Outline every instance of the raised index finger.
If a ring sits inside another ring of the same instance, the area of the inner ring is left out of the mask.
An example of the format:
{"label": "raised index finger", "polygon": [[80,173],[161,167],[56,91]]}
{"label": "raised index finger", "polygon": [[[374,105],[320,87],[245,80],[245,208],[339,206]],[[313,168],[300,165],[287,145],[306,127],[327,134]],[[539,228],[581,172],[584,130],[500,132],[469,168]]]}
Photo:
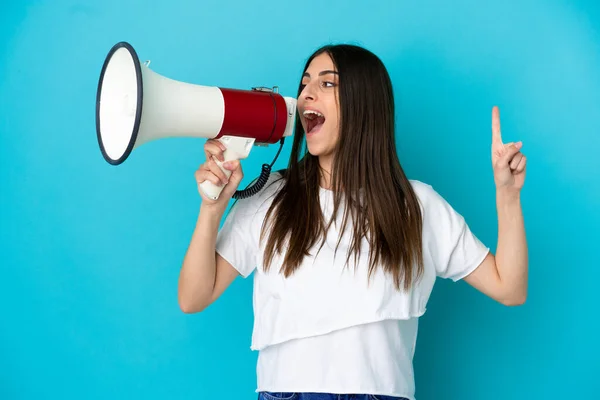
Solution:
{"label": "raised index finger", "polygon": [[501,134],[500,117],[499,108],[495,105],[492,110],[492,143],[494,147],[502,147],[503,145]]}

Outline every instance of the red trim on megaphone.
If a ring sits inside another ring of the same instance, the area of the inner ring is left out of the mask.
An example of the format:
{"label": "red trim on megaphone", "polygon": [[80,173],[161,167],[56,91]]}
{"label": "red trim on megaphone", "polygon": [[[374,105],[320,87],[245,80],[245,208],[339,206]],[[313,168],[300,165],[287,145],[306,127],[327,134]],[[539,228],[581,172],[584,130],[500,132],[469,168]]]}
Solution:
{"label": "red trim on megaphone", "polygon": [[287,120],[287,107],[284,98],[278,93],[259,91],[252,91],[220,88],[224,98],[224,119],[222,127],[216,138],[228,135],[253,138],[260,143],[275,143],[280,140],[285,131]]}

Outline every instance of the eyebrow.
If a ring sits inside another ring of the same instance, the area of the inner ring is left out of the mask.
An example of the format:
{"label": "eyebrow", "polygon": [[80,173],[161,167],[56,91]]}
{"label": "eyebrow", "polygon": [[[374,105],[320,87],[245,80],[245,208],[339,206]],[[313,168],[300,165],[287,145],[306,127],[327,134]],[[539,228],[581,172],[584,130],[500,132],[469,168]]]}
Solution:
{"label": "eyebrow", "polygon": [[[338,75],[340,74],[336,71],[330,70],[326,70],[322,71],[317,75],[322,76],[328,74],[333,74]],[[310,77],[310,74],[307,72],[305,72],[303,76],[304,77]]]}

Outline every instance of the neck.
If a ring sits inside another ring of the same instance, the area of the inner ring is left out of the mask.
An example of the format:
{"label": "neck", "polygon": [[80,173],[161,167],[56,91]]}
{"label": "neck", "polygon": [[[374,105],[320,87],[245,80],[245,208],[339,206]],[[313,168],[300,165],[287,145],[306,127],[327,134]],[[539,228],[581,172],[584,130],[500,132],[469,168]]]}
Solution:
{"label": "neck", "polygon": [[332,157],[330,156],[319,156],[320,176],[320,186],[326,189],[331,189],[331,185]]}

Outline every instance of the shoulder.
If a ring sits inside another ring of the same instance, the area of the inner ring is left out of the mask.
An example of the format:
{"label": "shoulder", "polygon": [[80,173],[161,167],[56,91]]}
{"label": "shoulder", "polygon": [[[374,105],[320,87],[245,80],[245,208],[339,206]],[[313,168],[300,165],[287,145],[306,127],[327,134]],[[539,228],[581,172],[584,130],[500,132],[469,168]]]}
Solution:
{"label": "shoulder", "polygon": [[408,179],[419,201],[424,208],[441,199],[442,199],[441,195],[434,189],[432,185],[415,179]]}
{"label": "shoulder", "polygon": [[435,219],[442,217],[454,216],[456,212],[450,203],[431,185],[418,180],[411,179],[409,180],[414,191],[421,205],[424,216],[427,220],[428,216]]}

